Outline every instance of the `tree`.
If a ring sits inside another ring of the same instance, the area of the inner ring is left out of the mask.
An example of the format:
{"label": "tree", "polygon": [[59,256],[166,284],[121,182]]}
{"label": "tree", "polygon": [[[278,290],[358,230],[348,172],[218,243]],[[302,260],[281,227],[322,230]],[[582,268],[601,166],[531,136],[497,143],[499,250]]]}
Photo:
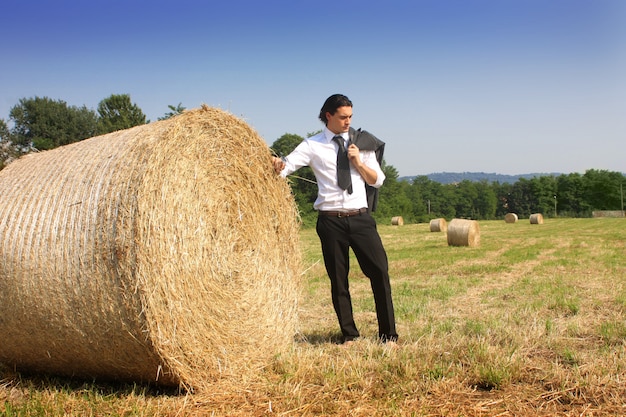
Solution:
{"label": "tree", "polygon": [[304,138],[296,134],[285,133],[272,144],[271,149],[276,156],[282,157],[287,155],[293,151],[304,139]]}
{"label": "tree", "polygon": [[624,175],[618,172],[612,172],[605,170],[600,170],[592,169],[586,171],[583,176],[584,184],[584,191],[585,200],[592,209],[597,210],[621,210],[621,205],[620,184],[624,184]]}
{"label": "tree", "polygon": [[388,165],[383,159],[381,168],[384,173],[386,178],[381,188],[379,188],[379,200],[377,209],[372,215],[378,220],[390,221],[391,217],[398,216],[409,219],[413,218],[412,207],[412,203],[407,194],[409,186],[405,181],[398,181],[399,174],[395,167]]}
{"label": "tree", "polygon": [[591,209],[584,198],[584,183],[582,175],[578,173],[572,173],[567,175],[563,174],[557,177],[557,211],[559,216],[582,217],[589,217],[591,214]]}
{"label": "tree", "polygon": [[474,219],[478,218],[475,207],[475,202],[478,196],[478,192],[475,183],[468,180],[464,180],[459,183],[450,187],[454,187],[452,191],[456,198],[454,199],[455,203],[454,206],[457,217],[466,218]]}
{"label": "tree", "polygon": [[167,105],[170,110],[170,112],[164,113],[166,114],[162,117],[158,118],[159,121],[168,119],[174,116],[181,114],[185,111],[186,108],[182,106],[182,103],[180,103],[175,107],[172,105]]}
{"label": "tree", "polygon": [[494,191],[490,184],[485,180],[475,183],[477,194],[474,204],[475,212],[475,218],[483,220],[494,219],[496,213],[498,200]]}
{"label": "tree", "polygon": [[543,215],[549,215],[554,216],[554,204],[556,200],[555,197],[558,194],[557,189],[557,182],[555,176],[542,176],[538,177],[535,177],[530,180],[531,186],[531,193],[533,196],[534,205],[532,209],[533,213],[543,213]]}
{"label": "tree", "polygon": [[496,204],[495,218],[502,218],[511,211],[509,204],[510,196],[513,185],[509,183],[501,183],[497,182],[493,182],[491,186],[497,201]]}
{"label": "tree", "polygon": [[[414,201],[414,204],[418,204],[418,207],[414,207],[413,211],[419,221],[429,221],[430,219],[442,217],[450,219],[455,217],[456,213],[454,205],[455,197],[450,186],[446,187],[440,183],[431,180],[426,176],[419,176],[413,179],[409,195],[422,197],[421,201]],[[420,214],[424,212],[424,207],[427,214]],[[419,207],[420,203],[423,207]]]}
{"label": "tree", "polygon": [[112,94],[111,96],[101,101],[98,105],[98,110],[99,117],[97,130],[99,134],[104,134],[133,127],[147,123],[145,115],[137,105],[131,102],[130,94],[119,94],[121,95]]}
{"label": "tree", "polygon": [[96,131],[97,117],[95,113],[85,107],[68,106],[66,102],[61,100],[55,100],[45,97],[27,98],[20,99],[19,104],[10,109],[10,117],[14,123],[14,127],[12,131],[12,142],[17,146],[27,149],[33,147],[40,150],[50,149],[85,139],[94,136]]}
{"label": "tree", "polygon": [[[313,208],[313,204],[317,196],[317,186],[315,177],[310,167],[303,167],[288,178],[296,202],[304,225],[309,225],[315,220],[315,214]],[[271,149],[275,156],[283,157],[292,152],[304,139],[299,135],[287,133],[283,135],[272,144]]]}
{"label": "tree", "polygon": [[515,213],[520,217],[529,217],[534,211],[533,196],[531,192],[530,180],[521,177],[516,183],[514,183],[507,197],[508,208],[510,212]]}
{"label": "tree", "polygon": [[0,119],[0,170],[4,168],[9,162],[18,157],[20,152],[17,147],[13,143],[11,139],[11,133],[6,123],[3,119]]}
{"label": "tree", "polygon": [[4,119],[0,119],[0,143],[6,143],[11,142],[10,133],[9,129]]}
{"label": "tree", "polygon": [[428,221],[427,205],[426,205],[422,196],[422,193],[419,187],[413,183],[410,183],[406,181],[401,181],[406,185],[404,186],[405,192],[407,197],[411,203],[411,214],[409,217],[409,221],[420,222],[424,222]]}

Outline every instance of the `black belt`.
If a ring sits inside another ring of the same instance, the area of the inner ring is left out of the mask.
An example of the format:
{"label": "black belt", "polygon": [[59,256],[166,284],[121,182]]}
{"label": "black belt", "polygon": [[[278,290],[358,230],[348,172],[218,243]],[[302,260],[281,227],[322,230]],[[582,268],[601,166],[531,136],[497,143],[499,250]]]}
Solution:
{"label": "black belt", "polygon": [[360,215],[367,212],[367,208],[361,208],[361,209],[342,211],[318,211],[319,215],[334,217],[348,217]]}

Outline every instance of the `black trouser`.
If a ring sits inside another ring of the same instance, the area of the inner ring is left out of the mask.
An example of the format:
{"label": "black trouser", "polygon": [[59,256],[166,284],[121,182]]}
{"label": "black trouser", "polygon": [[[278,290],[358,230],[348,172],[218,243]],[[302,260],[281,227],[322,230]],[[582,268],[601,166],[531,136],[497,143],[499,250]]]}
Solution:
{"label": "black trouser", "polygon": [[381,240],[376,228],[375,220],[367,213],[349,217],[333,217],[320,214],[317,221],[317,233],[320,238],[326,269],[330,279],[333,305],[339,322],[344,341],[350,341],[360,336],[354,320],[348,280],[349,268],[349,248],[351,247],[364,274],[369,278],[374,297],[379,329],[379,338],[384,342],[397,340],[397,336],[388,269],[388,259]]}

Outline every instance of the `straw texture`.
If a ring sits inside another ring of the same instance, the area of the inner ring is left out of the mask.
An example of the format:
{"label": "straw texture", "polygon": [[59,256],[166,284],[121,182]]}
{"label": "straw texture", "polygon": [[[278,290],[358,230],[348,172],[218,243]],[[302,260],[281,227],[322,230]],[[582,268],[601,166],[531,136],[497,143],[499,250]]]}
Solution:
{"label": "straw texture", "polygon": [[446,232],[447,230],[447,223],[445,219],[443,218],[440,218],[436,219],[432,219],[429,224],[430,231],[433,232]]}
{"label": "straw texture", "polygon": [[469,247],[479,246],[480,242],[480,229],[477,221],[464,219],[452,219],[448,226],[447,235],[448,246],[471,246]]}
{"label": "straw texture", "polygon": [[545,222],[541,213],[533,213],[535,214],[531,214],[529,220],[531,225],[532,224],[542,224]]}
{"label": "straw texture", "polygon": [[273,173],[268,146],[246,123],[223,111],[205,106],[173,118],[86,140],[15,161],[0,173],[0,362],[24,370],[94,378],[145,381],[205,390],[218,378],[250,373],[290,345],[296,329],[300,263],[297,210],[287,183]]}

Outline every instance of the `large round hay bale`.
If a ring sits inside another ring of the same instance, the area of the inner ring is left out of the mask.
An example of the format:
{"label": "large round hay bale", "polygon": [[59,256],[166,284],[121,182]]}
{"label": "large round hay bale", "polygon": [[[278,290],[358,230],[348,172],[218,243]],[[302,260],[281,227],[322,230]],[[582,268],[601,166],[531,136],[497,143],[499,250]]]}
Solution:
{"label": "large round hay bale", "polygon": [[507,213],[504,218],[506,224],[507,223],[515,223],[518,221],[518,217],[517,214],[513,213]]}
{"label": "large round hay bale", "polygon": [[448,224],[447,236],[448,246],[469,246],[471,247],[480,245],[480,232],[478,222],[474,220],[460,219],[454,219]]}
{"label": "large round hay bale", "polygon": [[401,216],[394,216],[396,217],[392,217],[391,224],[392,222],[392,225],[400,226],[404,225],[403,217]]}
{"label": "large round hay bale", "polygon": [[0,362],[22,370],[104,379],[143,381],[205,389],[219,378],[245,375],[267,364],[271,358],[291,345],[296,328],[300,263],[297,211],[287,183],[273,172],[268,146],[246,123],[225,112],[205,106],[173,118],[97,137],[19,159],[0,172]]}
{"label": "large round hay bale", "polygon": [[430,232],[446,232],[448,228],[447,221],[443,218],[440,218],[436,219],[432,219],[429,224]]}
{"label": "large round hay bale", "polygon": [[530,224],[543,224],[544,221],[541,213],[534,213],[536,214],[531,214],[529,220],[530,220]]}

